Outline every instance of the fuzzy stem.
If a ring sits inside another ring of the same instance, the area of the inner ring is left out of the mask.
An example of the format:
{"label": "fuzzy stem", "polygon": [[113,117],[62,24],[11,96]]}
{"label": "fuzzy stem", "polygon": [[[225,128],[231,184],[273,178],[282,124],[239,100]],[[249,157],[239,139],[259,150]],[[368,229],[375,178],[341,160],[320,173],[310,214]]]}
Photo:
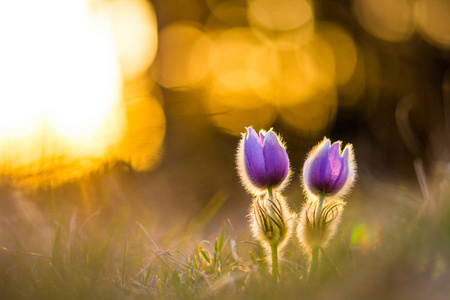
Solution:
{"label": "fuzzy stem", "polygon": [[321,222],[320,221],[320,218],[322,211],[323,202],[325,197],[324,194],[319,194],[318,204],[318,208],[317,209],[315,218],[317,223]]}
{"label": "fuzzy stem", "polygon": [[275,282],[279,281],[278,280],[279,275],[278,264],[278,242],[276,241],[271,241],[270,243],[271,249],[272,267],[272,275]]}
{"label": "fuzzy stem", "polygon": [[319,247],[316,247],[312,249],[312,257],[309,275],[309,281],[311,281],[315,280],[318,267],[319,263]]}
{"label": "fuzzy stem", "polygon": [[[317,246],[312,249],[312,256],[310,270],[309,275],[309,279],[310,281],[314,280],[317,275],[316,275],[319,264],[319,246]],[[318,227],[321,221],[322,208],[324,199],[325,198],[324,194],[319,194],[318,205],[316,212],[315,219],[315,223]]]}
{"label": "fuzzy stem", "polygon": [[272,201],[274,200],[273,195],[273,193],[272,186],[268,186],[267,189],[269,197]]}
{"label": "fuzzy stem", "polygon": [[[270,241],[271,252],[272,266],[272,275],[273,277],[275,282],[277,282],[279,276],[278,261],[278,241],[274,240]],[[271,186],[270,185],[267,189],[269,198],[272,202],[274,201],[273,190]]]}

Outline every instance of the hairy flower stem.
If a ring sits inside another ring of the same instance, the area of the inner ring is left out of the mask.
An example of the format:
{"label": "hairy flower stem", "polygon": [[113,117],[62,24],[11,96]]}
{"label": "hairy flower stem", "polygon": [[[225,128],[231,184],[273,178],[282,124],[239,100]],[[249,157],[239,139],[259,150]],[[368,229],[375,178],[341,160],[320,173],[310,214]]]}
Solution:
{"label": "hairy flower stem", "polygon": [[319,193],[318,206],[316,213],[316,222],[319,222],[320,221],[320,217],[322,213],[322,209],[324,198],[325,197],[324,194],[321,193],[320,195]]}
{"label": "hairy flower stem", "polygon": [[273,193],[272,186],[268,186],[270,187],[267,187],[269,198],[273,201],[274,200],[273,197]]}
{"label": "hairy flower stem", "polygon": [[318,265],[319,259],[318,261],[319,255],[319,247],[316,247],[312,249],[312,257],[310,269],[309,276],[309,281],[311,281],[315,280],[316,275],[318,267]]}
{"label": "hairy flower stem", "polygon": [[279,275],[278,266],[278,243],[277,241],[273,241],[270,243],[271,249],[272,267],[272,275],[275,282],[279,281],[278,280]]}
{"label": "hairy flower stem", "polygon": [[[271,241],[270,242],[271,251],[272,267],[272,275],[275,282],[277,282],[279,276],[278,263],[278,242],[277,240],[273,240]],[[273,191],[271,186],[270,185],[267,189],[269,197],[272,202],[274,201],[273,195]]]}
{"label": "hairy flower stem", "polygon": [[[315,279],[317,271],[319,264],[319,247],[317,246],[312,249],[312,256],[310,269],[309,276],[309,280],[311,281]],[[324,194],[320,193],[322,194],[319,194],[318,205],[317,212],[316,210],[315,222],[319,223],[321,218],[323,202],[324,200]]]}

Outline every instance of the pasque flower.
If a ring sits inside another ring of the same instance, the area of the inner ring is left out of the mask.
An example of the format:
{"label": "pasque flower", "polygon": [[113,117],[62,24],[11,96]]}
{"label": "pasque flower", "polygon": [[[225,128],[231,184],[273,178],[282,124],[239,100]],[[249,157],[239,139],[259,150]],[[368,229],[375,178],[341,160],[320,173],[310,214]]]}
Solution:
{"label": "pasque flower", "polygon": [[271,130],[267,131],[261,130],[258,135],[252,127],[248,127],[247,132],[243,134],[237,150],[237,165],[241,181],[248,190],[255,195],[249,216],[251,221],[251,227],[255,238],[260,241],[271,255],[272,275],[274,280],[278,280],[279,276],[278,263],[278,252],[286,243],[292,230],[292,215],[284,199],[279,191],[287,183],[290,171],[289,168],[289,161],[285,147],[278,136]]}
{"label": "pasque flower", "polygon": [[318,196],[332,196],[337,198],[346,194],[352,185],[356,174],[356,170],[352,145],[348,144],[341,153],[341,141],[331,144],[330,139],[324,138],[324,140],[315,147],[309,154],[303,169],[303,184],[307,194]]}
{"label": "pasque flower", "polygon": [[238,148],[237,157],[237,163],[240,176],[242,181],[247,188],[249,190],[255,194],[261,193],[267,189],[276,189],[280,190],[287,181],[289,173],[289,161],[285,147],[276,134],[271,130],[267,131],[261,130],[258,135],[252,127],[247,127],[247,133],[243,134]]}
{"label": "pasque flower", "polygon": [[303,248],[311,254],[311,262],[309,274],[309,280],[315,280],[319,277],[319,249],[324,256],[324,248],[328,242],[335,234],[345,203],[338,198],[346,194],[353,184],[356,174],[356,166],[354,160],[354,155],[352,145],[348,144],[341,153],[341,141],[331,144],[330,139],[324,138],[308,155],[303,168],[303,184],[304,190],[307,195],[307,201],[299,215],[297,230],[297,235]]}

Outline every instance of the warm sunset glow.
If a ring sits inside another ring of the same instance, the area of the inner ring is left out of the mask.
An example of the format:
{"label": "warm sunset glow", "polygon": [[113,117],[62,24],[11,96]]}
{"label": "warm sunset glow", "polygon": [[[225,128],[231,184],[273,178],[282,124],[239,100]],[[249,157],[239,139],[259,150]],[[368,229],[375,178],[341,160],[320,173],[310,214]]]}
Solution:
{"label": "warm sunset glow", "polygon": [[278,51],[275,68],[273,70],[273,88],[271,94],[272,96],[269,101],[274,102],[277,106],[288,107],[306,101],[308,101],[324,91],[334,87],[335,71],[335,62],[332,50],[326,41],[316,36],[311,42],[295,50],[283,51]]}
{"label": "warm sunset glow", "polygon": [[7,299],[250,299],[450,299],[450,21],[450,0],[0,0],[0,300]]}
{"label": "warm sunset glow", "polygon": [[254,24],[268,30],[284,31],[297,29],[309,21],[311,21],[313,16],[310,1],[302,0],[281,0],[277,1],[265,0],[250,0],[248,11],[250,21]]}
{"label": "warm sunset glow", "polygon": [[419,31],[426,40],[440,48],[450,49],[450,2],[443,0],[427,0],[429,1],[420,0],[415,2],[414,7],[415,18]]}
{"label": "warm sunset glow", "polygon": [[243,103],[251,103],[262,102],[263,100],[253,93],[244,93],[242,94],[227,94],[219,95],[215,94],[205,100],[205,108],[212,122],[223,131],[236,136],[240,136],[243,127],[247,126],[250,118],[253,125],[257,128],[266,128],[272,124],[276,117],[276,112],[272,106],[266,105],[250,107],[233,105],[239,101]]}
{"label": "warm sunset glow", "polygon": [[394,42],[404,42],[410,38],[414,31],[413,13],[412,9],[411,2],[406,0],[391,1],[387,0],[353,0],[353,9],[360,23],[368,32],[377,37],[384,40]]}
{"label": "warm sunset glow", "polygon": [[336,115],[338,100],[337,102],[336,91],[333,89],[329,89],[317,94],[314,97],[310,98],[306,101],[287,107],[281,107],[279,113],[282,121],[296,129],[303,134],[307,136],[312,136],[316,135],[328,125],[331,119],[332,121]]}
{"label": "warm sunset glow", "polygon": [[[268,126],[274,121],[277,115],[290,126],[308,134],[316,134],[325,128],[334,117],[337,106],[337,94],[336,87],[349,81],[353,74],[357,63],[357,50],[352,38],[345,30],[332,23],[318,23],[314,32],[311,25],[304,30],[300,30],[306,23],[313,25],[312,12],[308,2],[294,2],[306,9],[304,18],[300,20],[299,12],[292,12],[288,9],[293,2],[281,2],[272,6],[263,1],[253,1],[249,10],[249,17],[254,18],[252,27],[238,27],[226,30],[214,30],[209,33],[212,41],[212,46],[209,55],[209,63],[211,70],[210,92],[205,105],[212,122],[227,133],[239,135],[239,129],[247,123],[263,127]],[[271,23],[267,21],[265,27],[258,23],[259,18],[272,18],[278,22],[271,28],[276,34],[263,34]],[[287,19],[283,20],[278,14],[284,15]]]}
{"label": "warm sunset glow", "polygon": [[111,27],[107,17],[102,11],[90,7],[88,1],[44,1],[0,2],[0,35],[1,39],[0,58],[0,137],[0,162],[3,169],[11,171],[20,167],[32,173],[32,165],[39,165],[35,171],[45,172],[81,159],[94,160],[107,157],[107,148],[121,140],[125,118],[121,102],[121,76],[114,48]]}
{"label": "warm sunset glow", "polygon": [[248,21],[250,26],[259,38],[272,47],[285,50],[294,50],[299,46],[309,42],[314,35],[314,24],[315,22],[312,3],[308,0],[282,0],[278,1],[262,0],[250,0],[248,6]]}
{"label": "warm sunset glow", "polygon": [[158,58],[155,62],[155,78],[158,83],[165,87],[171,88],[184,87],[191,87],[200,83],[208,74],[209,68],[207,61],[211,44],[209,37],[195,24],[183,23],[176,23],[166,27],[160,32],[159,41],[159,54]]}
{"label": "warm sunset glow", "polygon": [[111,2],[112,8],[112,19],[115,38],[122,70],[123,74],[126,79],[134,79],[144,74],[148,69],[155,58],[157,47],[157,26],[155,13],[150,2],[145,0],[115,0]]}
{"label": "warm sunset glow", "polygon": [[347,31],[335,23],[327,22],[323,22],[318,25],[318,34],[327,41],[334,55],[335,65],[336,84],[341,85],[346,83],[349,81],[355,70],[357,62],[357,50],[353,39]]}
{"label": "warm sunset glow", "polygon": [[[217,94],[238,93],[250,93],[248,92],[263,94],[269,91],[268,86],[271,76],[270,70],[271,64],[270,49],[261,42],[249,28],[237,28],[230,30],[218,33],[213,38],[213,46],[210,57],[210,62],[214,79],[214,89]],[[264,105],[261,101],[252,102],[235,99],[233,105],[248,107]],[[227,101],[234,101],[230,99]]]}
{"label": "warm sunset glow", "polygon": [[161,156],[165,134],[166,124],[165,114],[162,105],[162,100],[161,91],[149,77],[144,77],[127,85],[124,91],[124,102],[126,117],[126,128],[121,142],[111,152],[118,157],[127,163],[134,169],[140,171],[149,170],[155,168]]}

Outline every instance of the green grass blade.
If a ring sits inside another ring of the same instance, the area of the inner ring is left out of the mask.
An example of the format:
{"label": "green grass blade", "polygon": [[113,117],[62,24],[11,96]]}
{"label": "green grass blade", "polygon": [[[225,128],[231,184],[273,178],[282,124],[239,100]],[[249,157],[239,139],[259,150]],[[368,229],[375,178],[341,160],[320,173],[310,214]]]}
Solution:
{"label": "green grass blade", "polygon": [[125,269],[126,265],[127,249],[127,241],[125,238],[124,245],[123,255],[122,270],[122,285],[124,285],[125,279]]}
{"label": "green grass blade", "polygon": [[201,246],[199,246],[199,248],[198,248],[200,253],[209,265],[210,263],[211,265],[211,260],[208,256],[206,252],[203,250]]}

